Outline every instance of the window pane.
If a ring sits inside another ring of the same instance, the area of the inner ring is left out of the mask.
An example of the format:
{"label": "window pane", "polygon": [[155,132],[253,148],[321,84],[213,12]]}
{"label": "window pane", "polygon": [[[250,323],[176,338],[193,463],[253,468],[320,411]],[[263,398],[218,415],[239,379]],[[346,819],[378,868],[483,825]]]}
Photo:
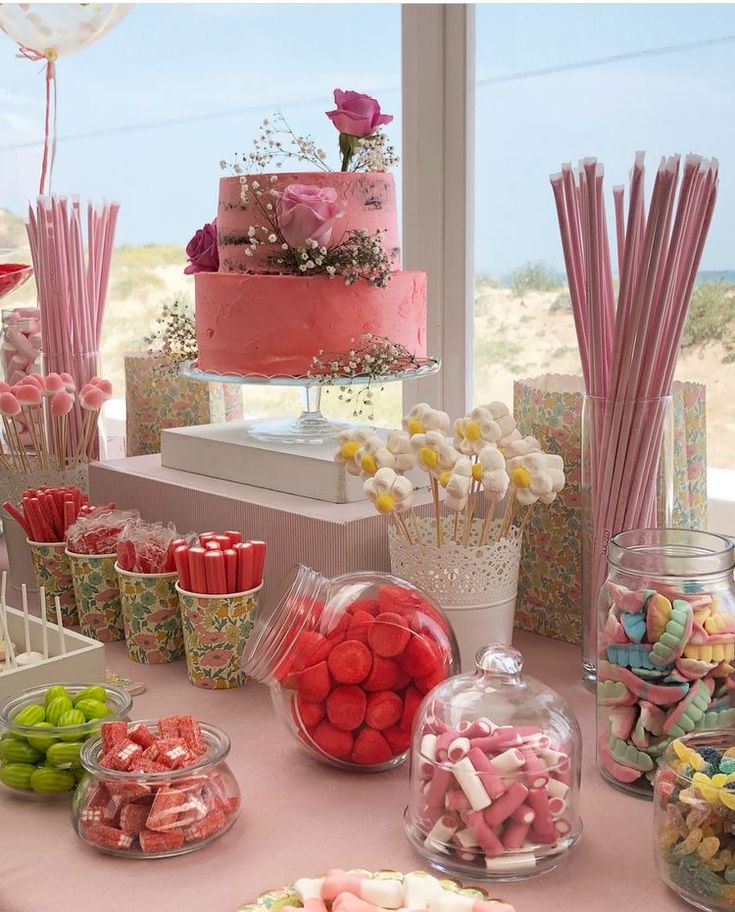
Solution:
{"label": "window pane", "polygon": [[549,177],[563,163],[594,154],[605,166],[606,204],[612,212],[612,185],[625,183],[636,149],[645,149],[649,180],[662,154],[695,152],[721,160],[720,196],[705,252],[677,377],[707,383],[708,452],[710,465],[735,469],[732,435],[735,426],[735,305],[735,131],[735,99],[732,57],[735,46],[735,5],[682,5],[502,4],[477,7],[477,97],[475,401],[497,398],[512,401],[512,379],[547,372],[581,372],[566,283],[559,234]]}
{"label": "window pane", "polygon": [[[59,145],[53,187],[57,193],[78,193],[91,199],[116,198],[121,206],[103,342],[103,369],[120,392],[123,387],[122,352],[140,345],[163,301],[183,295],[193,302],[193,278],[183,276],[184,246],[196,229],[216,215],[220,160],[234,161],[236,153],[248,152],[263,119],[280,109],[297,134],[309,134],[330,153],[330,162],[338,168],[337,132],[323,113],[331,108],[334,87],[355,89],[378,97],[384,111],[396,116],[388,131],[400,155],[400,9],[398,5],[138,4],[110,35],[81,53],[59,60]],[[0,201],[19,217],[37,188],[42,130],[43,84],[38,65],[16,59],[12,43],[0,41]],[[256,388],[248,388],[244,402],[249,415],[297,412],[300,407],[298,390]],[[394,384],[378,399],[376,419],[395,422],[400,415],[400,385]],[[24,237],[18,217],[0,220],[0,248],[5,234]],[[347,413],[332,393],[324,401],[329,414]]]}

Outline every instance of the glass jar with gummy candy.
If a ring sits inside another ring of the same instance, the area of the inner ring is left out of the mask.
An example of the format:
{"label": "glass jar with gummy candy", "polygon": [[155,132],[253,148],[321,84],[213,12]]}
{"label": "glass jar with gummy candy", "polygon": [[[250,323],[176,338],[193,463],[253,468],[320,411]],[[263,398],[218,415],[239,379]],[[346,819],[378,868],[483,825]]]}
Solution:
{"label": "glass jar with gummy candy", "polygon": [[597,751],[598,766],[604,778],[624,791],[650,798],[652,778],[669,742],[688,733],[735,726],[735,711],[729,698],[729,681],[735,669],[735,547],[730,539],[710,533],[681,529],[650,529],[622,532],[611,539],[608,549],[608,577],[600,593],[598,606]]}
{"label": "glass jar with gummy candy", "polygon": [[[75,794],[72,809],[72,823],[79,838],[92,847],[107,854],[128,858],[160,858],[190,853],[206,846],[226,833],[236,821],[240,807],[240,792],[238,784],[226,761],[230,748],[230,739],[222,730],[186,716],[101,727],[101,738],[88,741],[82,749],[81,762],[87,773]],[[171,737],[166,724],[182,719],[188,727],[186,739]]]}
{"label": "glass jar with gummy candy", "polygon": [[581,733],[575,716],[562,697],[532,677],[522,676],[522,655],[509,645],[493,644],[477,653],[475,674],[462,674],[442,683],[427,695],[415,724],[411,760],[410,803],[405,815],[405,831],[414,848],[437,870],[472,880],[521,880],[555,869],[581,838],[582,826],[579,814]]}
{"label": "glass jar with gummy candy", "polygon": [[288,728],[304,748],[320,760],[340,768],[379,771],[395,767],[407,759],[413,720],[424,694],[459,668],[458,648],[450,626],[441,610],[420,590],[407,582],[382,573],[350,573],[330,580],[302,565],[274,610],[258,614],[242,659],[244,673],[271,686],[274,705]]}
{"label": "glass jar with gummy candy", "polygon": [[95,685],[60,683],[17,690],[0,702],[0,781],[7,788],[46,800],[72,792],[81,774],[80,753],[84,742],[98,734],[102,721],[115,721],[127,718],[132,705],[132,698],[125,690],[108,685]]}
{"label": "glass jar with gummy candy", "polygon": [[655,777],[654,802],[654,851],[657,869],[663,881],[685,901],[708,912],[733,912],[735,908],[735,765],[735,730],[696,732],[674,740],[666,747]]}

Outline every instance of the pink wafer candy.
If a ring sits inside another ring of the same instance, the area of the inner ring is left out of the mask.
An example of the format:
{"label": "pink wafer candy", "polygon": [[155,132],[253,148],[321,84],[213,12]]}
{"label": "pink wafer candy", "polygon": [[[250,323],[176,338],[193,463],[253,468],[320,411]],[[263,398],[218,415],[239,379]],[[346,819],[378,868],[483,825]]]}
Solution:
{"label": "pink wafer candy", "polygon": [[[477,896],[470,896],[446,890],[441,890],[432,897],[427,904],[429,912],[515,912],[514,907],[501,901],[487,900],[478,899]],[[500,847],[502,852],[502,844]]]}
{"label": "pink wafer candy", "polygon": [[21,405],[17,398],[13,392],[3,392],[0,396],[0,414],[7,418],[15,417],[21,413]]}
{"label": "pink wafer candy", "polygon": [[62,390],[53,394],[51,401],[51,412],[54,417],[61,417],[70,413],[73,407],[74,398],[67,390]]}
{"label": "pink wafer candy", "polygon": [[[527,786],[520,782],[514,782],[503,796],[493,802],[491,806],[484,811],[484,817],[487,824],[491,827],[499,827],[516,810],[525,802],[529,795],[529,790]],[[532,810],[536,811],[535,806]]]}
{"label": "pink wafer candy", "polygon": [[20,384],[15,387],[14,393],[19,403],[26,406],[37,406],[41,404],[43,397],[41,390],[37,386],[30,384]]}
{"label": "pink wafer candy", "polygon": [[68,392],[75,392],[77,388],[76,383],[74,379],[69,373],[65,372],[60,372],[59,376]]}
{"label": "pink wafer candy", "polygon": [[389,909],[400,909],[403,901],[401,883],[395,880],[380,880],[361,877],[355,874],[350,874],[340,869],[332,869],[328,873],[322,886],[322,899],[332,901],[342,893],[349,893],[369,903]]}
{"label": "pink wafer candy", "polygon": [[471,811],[465,815],[464,819],[474,834],[478,844],[483,850],[487,856],[494,857],[503,853],[504,848],[502,843],[491,827],[487,824],[484,816],[482,812]]}
{"label": "pink wafer candy", "polygon": [[84,409],[92,411],[99,411],[103,406],[105,399],[104,393],[99,389],[94,386],[89,388],[83,388],[79,396],[80,406]]}
{"label": "pink wafer candy", "polygon": [[499,798],[506,790],[506,786],[497,770],[492,766],[491,762],[480,749],[473,747],[469,752],[468,756],[477,771],[485,789],[492,800]]}
{"label": "pink wafer candy", "polygon": [[51,372],[43,378],[45,393],[47,396],[51,396],[59,392],[66,391],[64,384],[58,373]]}

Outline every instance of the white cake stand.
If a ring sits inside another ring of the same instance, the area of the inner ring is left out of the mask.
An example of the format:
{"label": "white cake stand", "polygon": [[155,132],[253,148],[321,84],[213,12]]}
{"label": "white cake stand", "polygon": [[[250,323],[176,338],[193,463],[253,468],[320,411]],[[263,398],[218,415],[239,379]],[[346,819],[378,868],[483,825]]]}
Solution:
{"label": "white cake stand", "polygon": [[253,440],[270,443],[313,444],[323,444],[334,440],[340,432],[355,425],[348,422],[330,421],[320,411],[322,389],[325,385],[346,387],[383,384],[426,377],[439,371],[441,365],[439,359],[430,359],[418,368],[377,376],[334,377],[328,383],[304,376],[273,376],[257,374],[246,375],[205,371],[198,369],[196,361],[183,362],[180,373],[191,379],[212,382],[259,386],[283,386],[300,387],[302,391],[303,410],[298,417],[284,417],[273,419],[261,419],[247,423],[246,433]]}

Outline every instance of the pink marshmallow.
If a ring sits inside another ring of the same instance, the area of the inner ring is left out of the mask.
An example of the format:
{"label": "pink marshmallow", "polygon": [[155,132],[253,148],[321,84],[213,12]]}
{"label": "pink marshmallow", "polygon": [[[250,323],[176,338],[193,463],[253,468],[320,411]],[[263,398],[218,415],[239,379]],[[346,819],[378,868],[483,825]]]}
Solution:
{"label": "pink marshmallow", "polygon": [[74,397],[64,389],[54,394],[51,400],[51,412],[54,417],[61,417],[70,413],[73,407]]}
{"label": "pink marshmallow", "polygon": [[504,852],[504,846],[493,830],[486,822],[483,812],[479,811],[470,811],[464,816],[465,821],[472,830],[478,844],[488,857],[496,857]]}
{"label": "pink marshmallow", "polygon": [[493,767],[490,761],[480,749],[473,747],[470,751],[468,755],[474,766],[489,796],[493,801],[500,797],[506,790],[506,786],[498,772]]}
{"label": "pink marshmallow", "polygon": [[485,821],[491,827],[496,827],[501,825],[516,810],[525,802],[530,793],[528,788],[522,782],[514,782],[508,789],[506,793],[494,802],[484,812]]}
{"label": "pink marshmallow", "polygon": [[494,753],[503,751],[508,748],[517,746],[522,743],[522,739],[513,726],[504,726],[495,729],[493,733],[487,736],[472,739],[472,746],[478,748],[486,753],[490,752]]}
{"label": "pink marshmallow", "polygon": [[530,828],[530,823],[526,823],[513,820],[509,822],[504,831],[502,838],[503,845],[508,850],[516,850],[522,847],[528,835]]}
{"label": "pink marshmallow", "polygon": [[468,755],[471,747],[471,743],[469,739],[465,737],[460,737],[452,740],[447,749],[446,754],[448,760],[455,762]]}
{"label": "pink marshmallow", "polygon": [[44,379],[44,386],[47,395],[51,396],[58,392],[65,391],[65,387],[58,373],[49,373]]}
{"label": "pink marshmallow", "polygon": [[21,410],[20,404],[13,392],[3,392],[0,396],[0,414],[6,417],[14,417],[20,414]]}
{"label": "pink marshmallow", "polygon": [[99,389],[95,387],[81,390],[79,398],[80,406],[84,409],[92,411],[99,411],[103,406],[105,399],[104,393]]}
{"label": "pink marshmallow", "polygon": [[480,718],[471,722],[467,721],[460,722],[457,726],[457,732],[463,736],[471,739],[485,737],[491,734],[496,727],[489,719]]}
{"label": "pink marshmallow", "polygon": [[44,385],[43,381],[39,375],[35,374],[28,374],[21,380],[19,385],[30,385],[35,387],[39,390],[42,390]]}
{"label": "pink marshmallow", "polygon": [[40,388],[34,385],[28,384],[19,384],[15,389],[15,395],[19,403],[23,406],[39,406],[43,398]]}
{"label": "pink marshmallow", "polygon": [[90,383],[102,391],[106,398],[112,397],[113,389],[111,382],[109,380],[97,377],[93,377]]}
{"label": "pink marshmallow", "polygon": [[549,774],[545,766],[531,748],[521,747],[520,749],[525,761],[524,766],[528,787],[532,789],[541,788],[547,784],[549,780]]}
{"label": "pink marshmallow", "polygon": [[[329,871],[322,885],[321,898],[327,901],[333,901],[341,894],[350,894],[367,903],[383,908],[398,909],[402,904],[402,885],[400,881],[365,878],[355,874],[350,874],[340,869],[334,869]],[[367,909],[355,909],[354,912],[368,912]],[[351,912],[345,908],[342,912]]]}
{"label": "pink marshmallow", "polygon": [[65,372],[60,372],[59,376],[68,392],[75,392],[77,388],[75,382],[73,378],[69,373]]}

